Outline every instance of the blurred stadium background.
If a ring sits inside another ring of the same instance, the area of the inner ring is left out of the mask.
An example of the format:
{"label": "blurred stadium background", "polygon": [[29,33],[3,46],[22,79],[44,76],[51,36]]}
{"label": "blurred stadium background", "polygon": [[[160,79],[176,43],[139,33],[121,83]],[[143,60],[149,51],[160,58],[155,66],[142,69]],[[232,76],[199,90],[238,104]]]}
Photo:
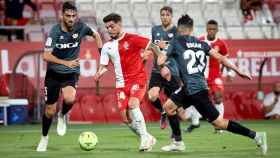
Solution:
{"label": "blurred stadium background", "polygon": [[[280,0],[264,0],[262,8],[256,11],[249,17],[244,17],[240,8],[240,0],[75,0],[79,11],[80,18],[92,27],[100,32],[104,41],[108,39],[101,19],[110,12],[117,12],[123,16],[124,31],[135,32],[150,37],[152,25],[160,24],[159,9],[166,4],[173,7],[174,25],[180,15],[187,13],[195,19],[195,36],[205,35],[205,25],[208,19],[216,19],[219,24],[219,37],[226,40],[229,49],[230,59],[240,68],[254,76],[252,81],[245,81],[236,76],[229,82],[225,77],[225,93],[224,97],[225,117],[236,120],[259,120],[248,124],[260,130],[271,130],[274,140],[279,140],[279,122],[267,122],[262,120],[264,116],[262,100],[257,100],[257,94],[260,89],[266,94],[271,90],[273,83],[280,80]],[[6,116],[8,125],[15,124],[29,124],[41,121],[41,115],[44,104],[44,88],[43,81],[46,70],[46,66],[41,56],[43,52],[44,41],[53,24],[60,20],[62,0],[33,0],[37,7],[37,19],[32,19],[32,8],[25,6],[23,13],[23,23],[18,22],[13,25],[5,25],[4,0],[0,0],[0,76],[0,122],[1,142],[13,142],[13,137],[17,138],[15,144],[22,142],[18,147],[24,146],[23,140],[27,141],[28,146],[19,151],[27,152],[27,148],[35,148],[35,143],[32,136],[36,131],[39,141],[39,125],[33,127],[29,125],[2,128]],[[96,71],[99,60],[99,55],[92,39],[86,39],[81,46],[81,73],[76,102],[69,116],[69,122],[74,123],[122,123],[118,112],[114,90],[114,72],[112,68],[98,83],[93,82],[93,76]],[[148,122],[154,122],[159,120],[159,114],[149,103],[146,98],[141,107]],[[109,132],[109,137],[101,136],[106,132],[97,126],[97,133],[103,139],[112,139],[108,143],[119,145],[118,137],[126,137],[121,133]],[[246,157],[247,144],[246,143],[231,152],[231,157]],[[77,135],[76,125],[70,134],[64,144],[69,144],[69,140],[76,139]],[[4,146],[2,143],[0,153],[7,153],[11,154],[13,149],[12,145]],[[24,30],[24,39],[17,39],[15,30]],[[200,131],[193,137],[187,136],[190,141],[195,141],[199,138],[199,134],[207,134]],[[167,140],[168,133],[156,130],[156,125],[151,129],[159,134],[164,134]],[[260,66],[266,57],[267,59],[262,70],[262,76],[260,81]],[[215,153],[201,154],[197,157],[217,156]],[[150,72],[152,65],[152,59],[145,65]],[[9,132],[24,129],[18,136]],[[279,156],[278,148],[274,147],[274,157]],[[91,128],[88,126],[78,127],[79,131]],[[66,151],[70,153],[74,147],[70,146]],[[113,147],[107,145],[106,150],[111,151]],[[122,141],[123,145],[131,146],[126,141]],[[227,136],[224,138],[233,141],[235,137],[231,138]],[[102,151],[97,151],[98,156],[102,156]],[[199,149],[199,142],[196,150],[202,150],[203,146]],[[57,148],[52,156],[57,156]],[[22,157],[20,152],[14,157]],[[222,139],[218,144],[223,145]],[[149,157],[157,157],[156,154]],[[21,136],[24,132],[26,137]],[[275,147],[278,143],[274,141]],[[214,135],[211,139],[216,139]],[[108,156],[117,156],[113,154]],[[91,155],[83,155],[89,157]]]}

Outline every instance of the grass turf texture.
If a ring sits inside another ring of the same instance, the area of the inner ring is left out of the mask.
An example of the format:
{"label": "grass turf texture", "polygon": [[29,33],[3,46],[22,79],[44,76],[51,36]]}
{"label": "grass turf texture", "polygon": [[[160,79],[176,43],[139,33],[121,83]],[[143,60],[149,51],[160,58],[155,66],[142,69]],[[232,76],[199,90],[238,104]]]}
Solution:
{"label": "grass turf texture", "polygon": [[[49,136],[49,140],[48,151],[43,153],[39,153],[35,151],[38,142],[40,138],[41,125],[14,125],[6,127],[0,126],[0,157],[7,158],[55,158],[59,157],[70,158],[90,158],[94,157],[101,158],[157,158],[170,157],[175,158],[179,157],[196,158],[207,158],[211,157],[220,158],[249,158],[262,157],[254,142],[248,138],[235,135],[227,132],[222,134],[214,134],[213,129],[208,123],[202,122],[201,127],[190,134],[182,132],[186,148],[186,152],[173,152],[171,153],[163,152],[159,149],[164,145],[167,145],[170,141],[169,137],[170,133],[170,129],[160,130],[158,123],[148,124],[148,129],[157,139],[157,144],[150,153],[138,153],[138,141],[134,135],[123,125],[69,125],[68,130],[65,136],[61,137],[56,135],[56,125],[52,126]],[[241,123],[257,131],[267,131],[269,149],[266,158],[280,158],[280,121],[247,121]],[[99,142],[94,150],[90,151],[84,151],[80,149],[78,142],[78,136],[83,131],[88,131],[93,130],[96,134],[98,136]],[[186,123],[181,124],[182,129],[186,127]]]}

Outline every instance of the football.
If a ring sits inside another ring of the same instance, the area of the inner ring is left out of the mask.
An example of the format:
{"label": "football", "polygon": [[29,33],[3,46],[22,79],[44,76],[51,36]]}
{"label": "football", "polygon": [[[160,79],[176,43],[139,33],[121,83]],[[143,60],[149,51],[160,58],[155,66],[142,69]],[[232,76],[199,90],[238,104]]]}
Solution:
{"label": "football", "polygon": [[83,150],[89,151],[94,149],[98,142],[98,139],[95,133],[94,132],[86,131],[87,132],[82,132],[79,137],[78,141],[79,141],[80,148]]}

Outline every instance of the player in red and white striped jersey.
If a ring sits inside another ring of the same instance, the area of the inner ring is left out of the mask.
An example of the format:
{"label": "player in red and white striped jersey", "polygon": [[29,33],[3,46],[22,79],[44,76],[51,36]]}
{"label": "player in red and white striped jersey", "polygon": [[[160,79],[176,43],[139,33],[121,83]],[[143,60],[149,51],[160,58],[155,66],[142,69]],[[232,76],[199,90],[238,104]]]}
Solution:
{"label": "player in red and white striped jersey", "polygon": [[151,43],[150,39],[144,37],[136,34],[127,33],[122,31],[122,20],[120,15],[113,13],[110,14],[103,18],[103,20],[108,31],[112,39],[106,43],[104,45],[101,52],[100,63],[99,69],[95,76],[96,80],[100,78],[107,69],[106,68],[110,61],[110,59],[114,66],[116,78],[116,85],[118,102],[118,106],[120,110],[123,120],[133,132],[140,136],[140,142],[139,151],[145,151],[150,150],[155,143],[156,139],[151,135],[147,131],[144,118],[142,113],[139,107],[142,100],[146,92],[147,73],[144,68],[144,63],[143,61],[147,53],[152,51],[142,51],[144,50],[151,49],[157,53],[161,53],[159,48],[154,44]]}

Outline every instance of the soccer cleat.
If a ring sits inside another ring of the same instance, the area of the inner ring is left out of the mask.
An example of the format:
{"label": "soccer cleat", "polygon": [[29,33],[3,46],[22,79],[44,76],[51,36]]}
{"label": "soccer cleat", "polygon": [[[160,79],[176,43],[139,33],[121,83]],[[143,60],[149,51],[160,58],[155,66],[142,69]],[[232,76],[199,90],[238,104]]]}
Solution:
{"label": "soccer cleat", "polygon": [[162,147],[161,150],[166,152],[179,151],[185,151],[185,145],[183,141],[172,141],[172,143],[168,145]]}
{"label": "soccer cleat", "polygon": [[256,143],[261,150],[261,153],[264,155],[266,155],[268,148],[267,143],[267,139],[266,132],[257,132],[256,135],[255,139]]}
{"label": "soccer cleat", "polygon": [[47,151],[48,141],[48,136],[42,136],[40,141],[37,147],[36,151],[39,152],[43,152]]}
{"label": "soccer cleat", "polygon": [[141,139],[139,150],[141,152],[148,152],[152,150],[152,148],[156,143],[156,138],[153,136],[149,134],[148,135],[142,138]]}
{"label": "soccer cleat", "polygon": [[167,128],[167,115],[168,114],[165,113],[161,114],[160,123],[160,128],[163,129]]}
{"label": "soccer cleat", "polygon": [[65,135],[66,131],[66,127],[67,129],[66,124],[66,119],[65,115],[63,115],[60,113],[58,113],[58,117],[57,128],[57,133],[60,137],[61,136]]}
{"label": "soccer cleat", "polygon": [[195,129],[200,127],[200,124],[196,125],[192,125],[192,124],[184,130],[185,132],[190,133]]}

